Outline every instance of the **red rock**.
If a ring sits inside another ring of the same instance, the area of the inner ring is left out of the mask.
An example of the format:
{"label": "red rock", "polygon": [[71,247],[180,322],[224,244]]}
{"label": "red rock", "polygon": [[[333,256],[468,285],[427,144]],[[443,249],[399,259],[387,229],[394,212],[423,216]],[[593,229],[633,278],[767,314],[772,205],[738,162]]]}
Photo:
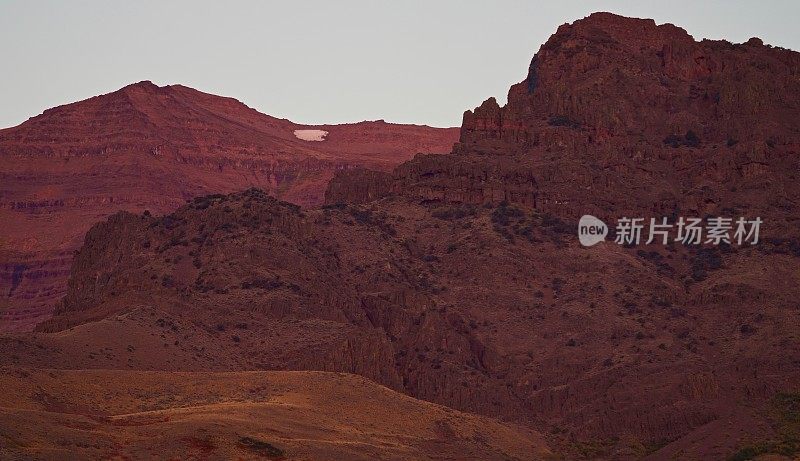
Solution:
{"label": "red rock", "polygon": [[[119,210],[167,213],[194,196],[212,193],[227,193],[255,186],[284,199],[303,205],[321,204],[327,183],[336,171],[365,166],[377,170],[388,170],[419,152],[449,152],[457,137],[457,130],[422,126],[389,124],[382,121],[339,125],[305,126],[260,113],[233,99],[208,94],[180,85],[159,87],[150,82],[140,82],[109,94],[51,109],[16,127],[0,130],[0,220],[5,224],[0,245],[0,284],[5,306],[0,313],[0,329],[28,329],[49,316],[54,305],[64,293],[72,252],[80,246],[85,232],[94,223]],[[298,139],[293,132],[298,129],[320,129],[329,132],[324,142],[311,142]]]}
{"label": "red rock", "polygon": [[[791,428],[791,413],[800,380],[797,300],[800,295],[798,216],[799,54],[750,41],[743,45],[694,40],[678,27],[601,13],[559,28],[534,59],[527,79],[511,88],[505,108],[490,99],[464,117],[460,141],[449,155],[421,154],[387,172],[339,171],[327,190],[325,207],[300,209],[257,190],[198,198],[162,218],[123,212],[92,228],[72,267],[68,291],[54,316],[37,327],[37,334],[0,336],[0,366],[91,369],[202,370],[308,369],[357,373],[418,398],[523,424],[550,434],[551,447],[565,459],[727,459],[749,442],[769,448]],[[761,216],[765,222],[759,246],[694,248],[677,245],[630,248],[607,242],[588,249],[576,243],[576,219],[585,212],[609,220],[624,216],[651,217]]]}

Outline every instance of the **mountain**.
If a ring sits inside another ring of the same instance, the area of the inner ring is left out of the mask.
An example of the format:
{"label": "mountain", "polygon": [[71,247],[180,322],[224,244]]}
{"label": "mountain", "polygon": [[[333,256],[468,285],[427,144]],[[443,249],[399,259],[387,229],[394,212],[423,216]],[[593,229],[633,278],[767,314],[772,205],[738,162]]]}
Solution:
{"label": "mountain", "polygon": [[[192,197],[212,193],[227,193],[256,186],[278,197],[303,205],[321,204],[327,182],[337,170],[359,166],[385,171],[421,152],[449,152],[458,135],[458,129],[441,129],[424,126],[388,124],[382,121],[338,125],[306,126],[264,115],[231,98],[215,96],[179,85],[159,87],[149,82],[139,82],[112,93],[52,109],[16,127],[0,130],[0,220],[6,223],[0,243],[0,329],[25,331],[49,316],[57,300],[63,295],[73,253],[81,245],[83,235],[92,224],[119,210],[160,213],[170,212]],[[322,141],[308,141],[297,137],[316,130],[327,132]]]}
{"label": "mountain", "polygon": [[[575,220],[585,213],[611,218],[651,213],[658,217],[679,214],[701,216],[735,210],[776,215],[768,228],[777,236],[792,237],[796,235],[798,189],[800,118],[800,53],[769,46],[754,38],[743,44],[705,40],[697,42],[682,29],[670,24],[657,25],[651,20],[624,18],[607,13],[597,13],[575,23],[561,26],[533,57],[526,79],[510,88],[505,108],[490,98],[479,107],[464,114],[460,140],[451,155],[422,156],[397,168],[393,185],[372,178],[378,195],[391,191],[414,195],[423,200],[443,200],[475,203],[509,201]],[[361,201],[359,171],[350,182],[344,174],[329,192],[328,202]]]}
{"label": "mountain", "polygon": [[[800,137],[800,54],[751,40],[743,44],[695,40],[679,27],[599,12],[558,29],[533,58],[525,80],[511,87],[506,107],[491,99],[464,115],[459,141],[449,154],[419,154],[390,171],[356,168],[338,171],[327,187],[324,206],[300,208],[257,189],[197,197],[169,214],[119,212],[90,229],[72,265],[67,291],[51,318],[37,325],[35,333],[0,336],[0,365],[12,369],[127,369],[160,372],[241,372],[259,370],[316,370],[357,374],[415,398],[529,427],[542,434],[556,459],[688,459],[790,459],[800,453],[797,410],[800,399],[800,309],[797,154]],[[577,240],[578,219],[589,213],[614,226],[617,218],[761,218],[764,224],[757,244],[621,245],[609,241],[585,248]]]}

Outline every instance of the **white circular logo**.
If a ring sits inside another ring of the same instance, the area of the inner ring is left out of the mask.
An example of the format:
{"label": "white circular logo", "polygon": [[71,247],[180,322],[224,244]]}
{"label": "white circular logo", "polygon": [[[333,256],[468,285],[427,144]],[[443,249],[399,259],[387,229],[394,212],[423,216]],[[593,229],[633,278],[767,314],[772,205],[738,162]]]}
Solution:
{"label": "white circular logo", "polygon": [[579,240],[582,245],[587,247],[592,246],[604,240],[608,233],[608,227],[603,221],[591,215],[585,215],[580,218],[578,226],[578,234]]}

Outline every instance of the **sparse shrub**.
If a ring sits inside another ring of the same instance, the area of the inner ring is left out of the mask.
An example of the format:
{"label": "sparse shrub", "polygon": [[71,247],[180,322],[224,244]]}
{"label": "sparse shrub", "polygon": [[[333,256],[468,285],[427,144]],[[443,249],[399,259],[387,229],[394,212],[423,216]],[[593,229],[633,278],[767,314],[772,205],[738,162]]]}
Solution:
{"label": "sparse shrub", "polygon": [[255,277],[250,280],[246,280],[241,283],[241,288],[243,289],[260,288],[266,290],[272,290],[284,286],[284,283],[277,277],[272,279],[268,279],[263,277]]}
{"label": "sparse shrub", "polygon": [[285,456],[285,452],[281,449],[267,442],[250,437],[239,437],[239,444],[243,447],[253,452],[271,459],[283,459]]}
{"label": "sparse shrub", "polygon": [[361,224],[373,224],[373,215],[371,210],[364,210],[355,208],[351,210],[351,214],[356,221]]}
{"label": "sparse shrub", "polygon": [[572,119],[565,115],[557,115],[549,118],[547,123],[551,126],[560,126],[567,127],[575,129],[580,128],[580,123],[576,121],[572,120]]}
{"label": "sparse shrub", "polygon": [[185,234],[184,232],[180,232],[182,233],[177,236],[175,236],[170,239],[170,246],[188,246],[188,241],[184,239],[183,238]]}
{"label": "sparse shrub", "polygon": [[[396,229],[386,221],[386,213],[373,213],[370,209],[350,208],[350,213],[357,223],[364,225],[373,225],[378,227],[383,232],[388,235],[393,237],[397,235]],[[345,224],[351,225],[352,223],[345,222]]]}
{"label": "sparse shrub", "polygon": [[557,277],[553,279],[552,280],[552,289],[555,295],[559,295],[560,294],[562,289],[566,282],[564,279]]}
{"label": "sparse shrub", "polygon": [[162,225],[165,229],[170,230],[174,229],[182,224],[185,224],[185,221],[179,218],[169,215],[162,217],[160,221],[156,221],[152,224],[156,225]]}
{"label": "sparse shrub", "polygon": [[670,134],[665,137],[663,141],[664,144],[674,148],[677,148],[681,146],[694,147],[698,147],[701,143],[699,136],[692,130],[688,130],[684,136],[682,136],[675,134]]}
{"label": "sparse shrub", "polygon": [[695,281],[701,281],[706,279],[709,271],[713,271],[722,267],[722,259],[720,251],[717,247],[712,248],[699,248],[697,251],[695,256],[692,261],[691,276]]}
{"label": "sparse shrub", "polygon": [[679,135],[671,134],[664,138],[663,143],[670,146],[674,148],[680,147],[682,144],[682,139]]}
{"label": "sparse shrub", "polygon": [[162,278],[162,286],[166,288],[171,288],[175,286],[175,283],[173,278],[169,275],[163,275]]}
{"label": "sparse shrub", "polygon": [[706,279],[708,274],[706,273],[708,272],[701,268],[693,268],[692,271],[691,276],[693,280],[698,281],[702,281]]}
{"label": "sparse shrub", "polygon": [[759,251],[766,254],[787,254],[800,257],[800,239],[796,238],[767,237],[763,239],[763,243],[758,244]]}
{"label": "sparse shrub", "polygon": [[653,295],[651,299],[651,303],[656,306],[660,307],[665,308],[671,307],[672,305],[671,301],[662,296],[659,296]]}
{"label": "sparse shrub", "polygon": [[491,219],[494,224],[501,226],[508,226],[510,223],[512,218],[518,218],[524,216],[522,210],[510,205],[504,200],[492,213]]}
{"label": "sparse shrub", "polygon": [[226,222],[224,223],[218,227],[218,231],[219,230],[223,232],[229,233],[236,229],[237,227],[238,226],[234,223],[230,222]]}
{"label": "sparse shrub", "polygon": [[541,225],[549,231],[550,233],[568,235],[573,235],[575,226],[572,225],[561,219],[560,217],[547,213],[542,215],[541,221]]}
{"label": "sparse shrub", "polygon": [[689,147],[696,147],[700,145],[700,139],[698,135],[693,131],[692,130],[688,130],[685,135],[685,144]]}

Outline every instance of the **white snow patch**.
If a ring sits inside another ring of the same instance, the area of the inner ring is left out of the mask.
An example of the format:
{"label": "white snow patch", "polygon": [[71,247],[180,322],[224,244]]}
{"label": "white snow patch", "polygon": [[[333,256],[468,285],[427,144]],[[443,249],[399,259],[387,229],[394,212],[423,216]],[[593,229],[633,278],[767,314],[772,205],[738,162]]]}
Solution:
{"label": "white snow patch", "polygon": [[294,130],[294,135],[299,139],[307,141],[324,141],[327,134],[328,136],[328,131],[321,130],[315,129],[301,129],[299,130]]}

